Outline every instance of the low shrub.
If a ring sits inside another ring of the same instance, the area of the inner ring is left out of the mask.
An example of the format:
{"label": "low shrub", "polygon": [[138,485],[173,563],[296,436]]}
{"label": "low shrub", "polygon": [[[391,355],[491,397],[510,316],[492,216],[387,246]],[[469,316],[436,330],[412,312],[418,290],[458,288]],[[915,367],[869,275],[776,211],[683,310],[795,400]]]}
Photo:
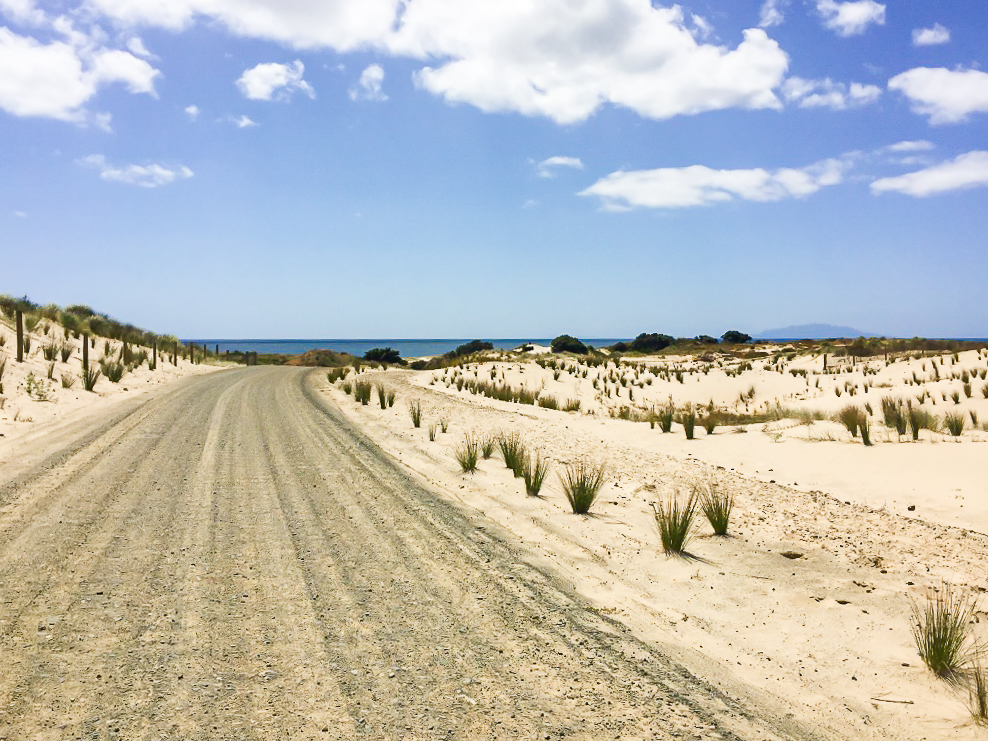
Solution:
{"label": "low shrub", "polygon": [[103,360],[100,365],[103,375],[110,381],[113,383],[118,383],[122,378],[125,372],[125,367],[121,362]]}
{"label": "low shrub", "polygon": [[857,437],[858,433],[859,419],[863,416],[856,405],[847,405],[837,412],[834,420],[844,425],[853,438]]}
{"label": "low shrub", "polygon": [[366,381],[356,381],[354,384],[354,399],[362,405],[368,405],[371,399],[373,387],[371,383]]}
{"label": "low shrub", "polygon": [[484,460],[490,459],[497,444],[497,440],[494,436],[486,435],[481,442],[481,455]]}
{"label": "low shrub", "polygon": [[579,412],[581,408],[581,401],[578,399],[568,399],[563,406],[563,410],[566,412]]}
{"label": "low shrub", "polygon": [[558,410],[558,403],[555,397],[547,394],[541,394],[538,399],[538,405],[543,408]]}
{"label": "low shrub", "polygon": [[605,479],[605,464],[595,464],[582,461],[575,464],[568,464],[564,473],[559,477],[566,497],[574,514],[585,514],[589,511],[597,497]]}

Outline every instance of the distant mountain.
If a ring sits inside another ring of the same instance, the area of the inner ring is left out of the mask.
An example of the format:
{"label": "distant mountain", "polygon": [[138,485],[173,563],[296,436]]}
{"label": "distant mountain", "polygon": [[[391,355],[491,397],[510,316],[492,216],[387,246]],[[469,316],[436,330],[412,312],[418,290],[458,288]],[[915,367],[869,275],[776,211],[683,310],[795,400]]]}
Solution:
{"label": "distant mountain", "polygon": [[871,337],[879,335],[850,327],[825,324],[807,324],[767,330],[755,335],[755,339],[765,339],[769,340],[780,339],[817,339]]}

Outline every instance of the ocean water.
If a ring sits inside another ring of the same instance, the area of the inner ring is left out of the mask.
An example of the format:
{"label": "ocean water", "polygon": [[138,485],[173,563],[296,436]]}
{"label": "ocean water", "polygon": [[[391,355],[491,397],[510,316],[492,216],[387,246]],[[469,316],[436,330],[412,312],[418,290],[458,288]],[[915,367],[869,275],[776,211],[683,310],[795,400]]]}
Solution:
{"label": "ocean water", "polygon": [[[443,354],[471,340],[466,339],[257,339],[182,339],[183,343],[192,342],[198,345],[206,345],[212,352],[218,347],[220,354],[228,351],[255,352],[262,354],[280,354],[297,355],[313,349],[327,349],[362,357],[369,349],[389,347],[398,351],[401,357],[410,358]],[[495,349],[510,350],[527,343],[549,346],[552,338],[502,338],[484,340],[493,344]],[[586,344],[603,347],[625,339],[598,338],[582,340]]]}

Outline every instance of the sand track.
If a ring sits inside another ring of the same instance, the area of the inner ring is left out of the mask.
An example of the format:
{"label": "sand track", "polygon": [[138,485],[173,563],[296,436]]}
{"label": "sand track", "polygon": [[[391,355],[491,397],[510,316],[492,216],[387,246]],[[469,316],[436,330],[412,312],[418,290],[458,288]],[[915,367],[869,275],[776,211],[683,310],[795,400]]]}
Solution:
{"label": "sand track", "polygon": [[67,440],[61,435],[33,468],[0,478],[0,739],[296,739],[817,738],[809,731],[697,678],[613,621],[594,612],[491,522],[457,507],[415,481],[315,391],[314,373],[301,369],[263,368],[235,370],[187,380]]}

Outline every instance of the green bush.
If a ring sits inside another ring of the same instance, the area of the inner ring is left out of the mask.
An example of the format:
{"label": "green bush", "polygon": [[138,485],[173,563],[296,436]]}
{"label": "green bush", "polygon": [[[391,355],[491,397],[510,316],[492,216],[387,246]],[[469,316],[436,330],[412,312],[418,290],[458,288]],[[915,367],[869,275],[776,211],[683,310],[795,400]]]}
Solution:
{"label": "green bush", "polygon": [[946,584],[942,584],[934,596],[928,596],[924,607],[912,602],[912,632],[920,658],[935,675],[942,677],[949,677],[956,674],[961,667],[970,657],[971,651],[967,646],[970,630],[969,626],[977,611],[977,602]]}
{"label": "green bush", "polygon": [[364,360],[386,364],[397,364],[404,365],[405,361],[400,356],[400,352],[388,347],[386,348],[374,348],[367,351],[364,355]]}
{"label": "green bush", "polygon": [[564,334],[553,339],[550,346],[553,353],[560,353],[567,352],[580,355],[585,355],[590,352],[586,345],[574,337]]}
{"label": "green bush", "polygon": [[846,428],[853,438],[857,437],[858,433],[859,421],[863,415],[860,410],[856,405],[847,405],[838,411],[835,417],[836,421],[840,422]]}

